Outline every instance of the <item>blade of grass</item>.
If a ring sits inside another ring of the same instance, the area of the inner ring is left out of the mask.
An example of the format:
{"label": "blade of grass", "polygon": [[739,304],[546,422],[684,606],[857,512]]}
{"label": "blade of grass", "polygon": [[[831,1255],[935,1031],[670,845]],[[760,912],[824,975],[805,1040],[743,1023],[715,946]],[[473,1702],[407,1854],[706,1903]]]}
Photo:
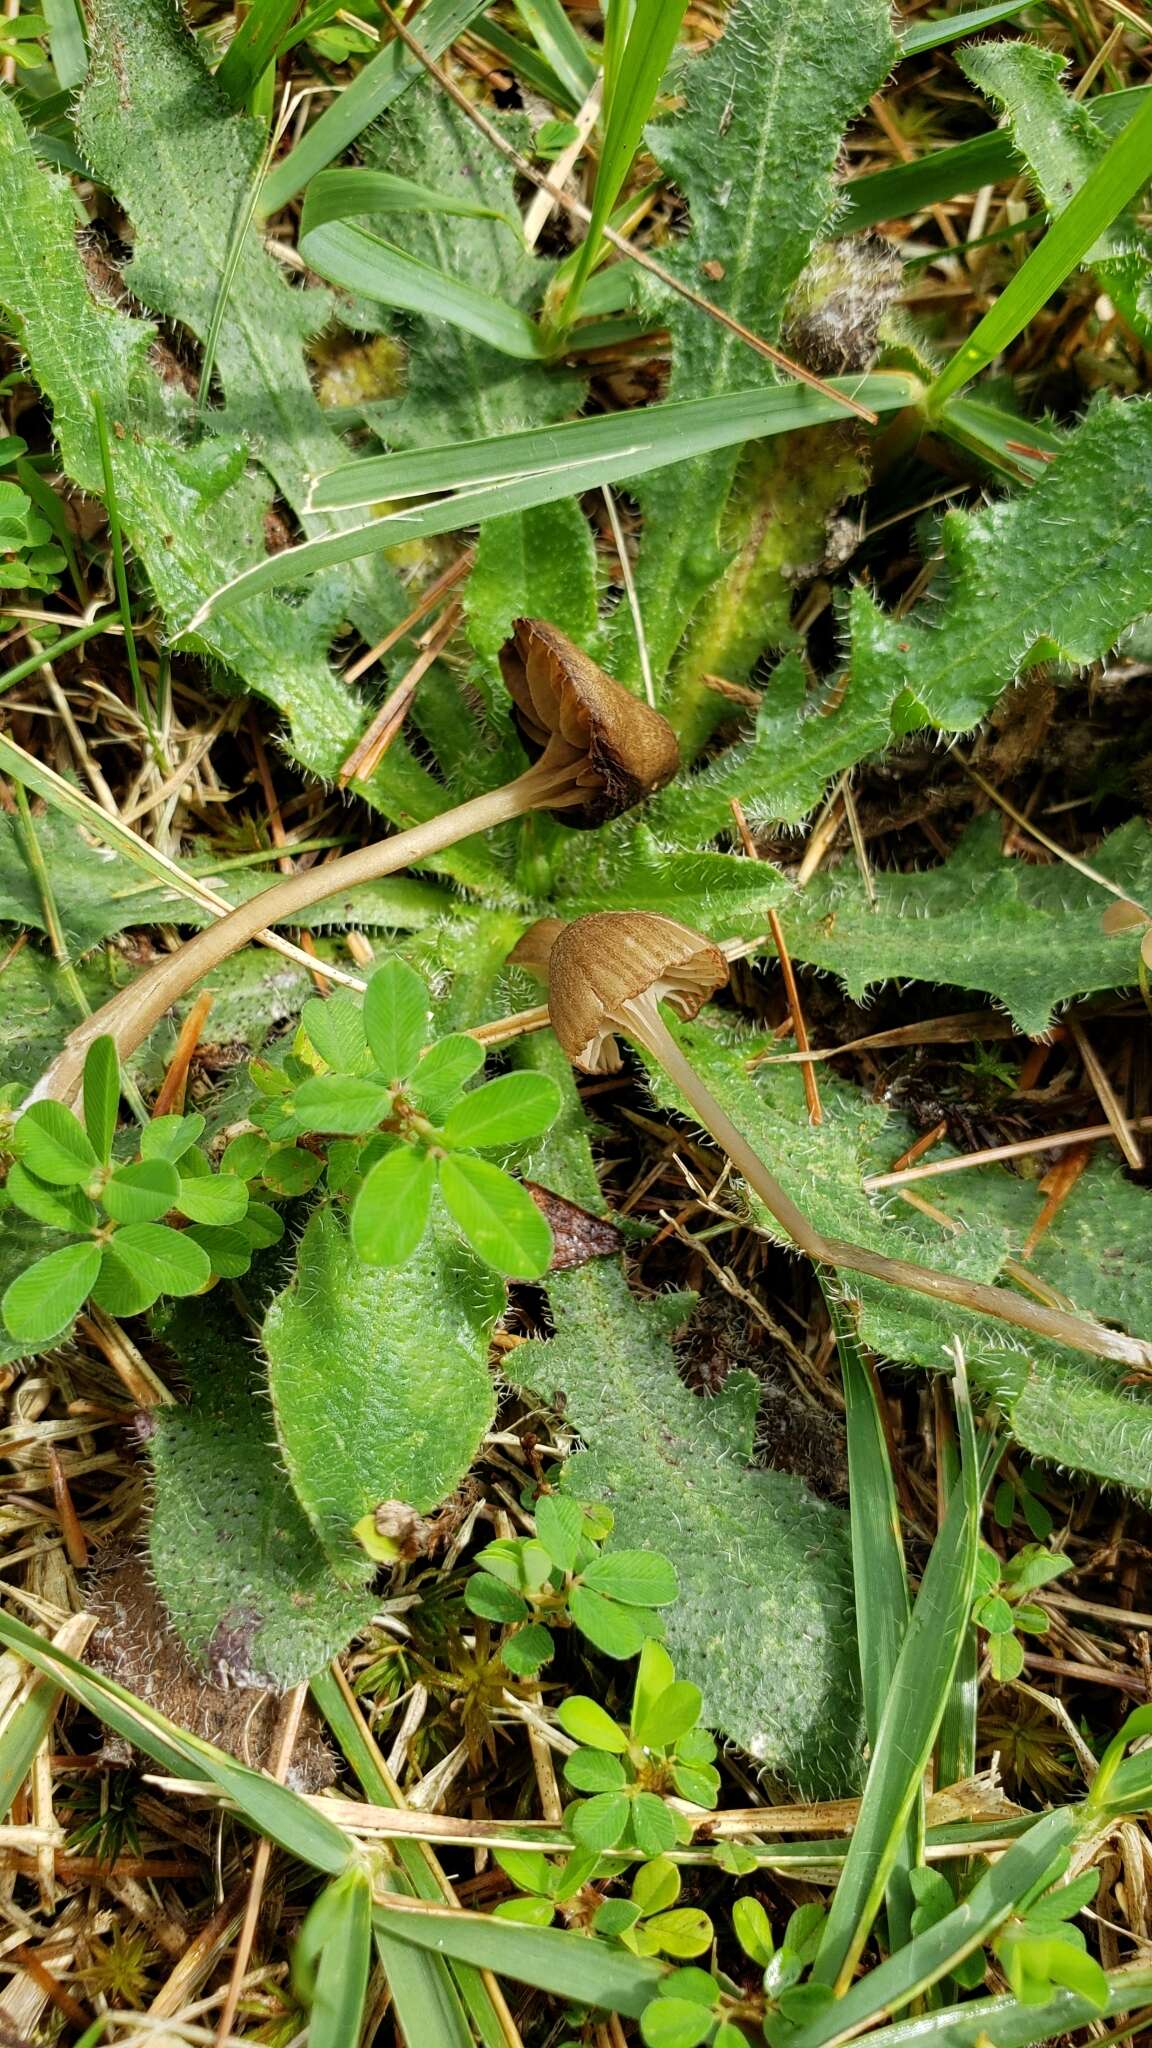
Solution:
{"label": "blade of grass", "polygon": [[[836,224],[838,234],[850,234],[886,221],[904,218],[934,204],[1017,176],[1022,165],[1007,130],[996,130],[932,152],[914,162],[904,163],[848,181],[839,188],[843,207]],[[1091,101],[1093,118],[1112,134],[1120,131],[1152,88],[1139,87],[1100,96]]]}
{"label": "blade of grass", "polygon": [[371,1921],[372,1894],[367,1872],[354,1870],[331,1887],[323,1899],[326,1923],[323,1943],[318,1957],[309,2015],[308,2048],[348,2048],[360,2042],[364,2022],[373,1936]]}
{"label": "blade of grass", "polygon": [[[920,2014],[869,2033],[869,2048],[918,2048],[922,2043],[940,2043],[942,2048],[976,2048],[981,2041],[993,2048],[1031,2048],[1036,2044],[1077,2032],[1088,2024],[1145,2006],[1152,2000],[1152,1964],[1134,1964],[1108,1973],[1109,1999],[1102,2010],[1075,1993],[1062,1989],[1043,2004],[1027,2005],[1010,1996],[980,1998],[938,2010],[927,2018]],[[1137,2025],[1143,2026],[1150,2016],[1148,2011],[1139,2014]]]}
{"label": "blade of grass", "polygon": [[[845,1407],[855,1604],[867,1741],[873,1755],[879,1739],[884,1709],[907,1632],[911,1610],[896,1492],[877,1386],[857,1340],[850,1310],[839,1300],[829,1283],[823,1289],[840,1356]],[[923,1861],[924,1795],[922,1782],[917,1789],[887,1884],[887,1914],[889,1947],[900,1947],[910,1938],[913,1901],[907,1873]]]}
{"label": "blade of grass", "polygon": [[368,230],[345,220],[334,220],[318,226],[308,214],[306,201],[298,248],[308,265],[328,280],[376,302],[449,323],[473,335],[504,354],[520,360],[539,360],[547,353],[541,331],[530,318],[511,305],[412,256]]}
{"label": "blade of grass", "polygon": [[574,115],[583,100],[570,90],[554,70],[543,59],[533,45],[487,18],[475,22],[469,32],[472,37],[500,57],[521,81],[532,86],[554,105]]}
{"label": "blade of grass", "polygon": [[560,80],[575,105],[581,105],[596,79],[597,65],[590,47],[572,24],[558,0],[515,0],[516,10],[544,59]]}
{"label": "blade of grass", "polygon": [[888,1690],[856,1825],[813,1969],[813,1981],[832,1984],[840,1997],[847,1987],[878,1910],[924,1778],[954,1672],[973,1599],[980,1515],[980,1462],[961,1354],[957,1353],[955,1393],[963,1475],[932,1550]]}
{"label": "blade of grass", "polygon": [[1022,10],[1027,0],[996,0],[996,3],[950,15],[923,19],[907,26],[900,38],[900,57],[920,54],[962,37],[974,34]]}
{"label": "blade of grass", "polygon": [[319,173],[309,184],[301,219],[301,237],[331,221],[389,212],[434,212],[461,217],[504,221],[519,236],[519,218],[460,196],[441,192],[402,176],[358,166],[344,166]]}
{"label": "blade of grass", "polygon": [[103,614],[100,618],[78,628],[73,632],[64,634],[47,649],[29,657],[6,670],[0,676],[0,693],[7,691],[41,669],[46,659],[53,659],[84,643],[96,635],[108,630],[108,620],[116,614]]}
{"label": "blade of grass", "polygon": [[43,0],[43,13],[47,23],[49,51],[58,83],[62,90],[69,92],[81,83],[87,71],[88,57],[83,18],[76,0]]}
{"label": "blade of grass", "polygon": [[[976,1629],[970,1620],[963,1637],[938,1736],[935,1783],[938,1790],[974,1776],[976,1763],[979,1652]],[[938,1469],[945,1499],[949,1499],[961,1482],[957,1447],[941,1400],[937,1411],[940,1418],[936,1432]],[[966,1866],[959,1866],[961,1876]]]}
{"label": "blade of grass", "polygon": [[601,151],[587,230],[567,290],[558,302],[549,297],[549,322],[558,341],[577,318],[582,291],[600,250],[602,230],[609,219],[629,171],[662,78],[677,42],[686,0],[634,0],[630,20],[625,0],[610,0],[604,48],[604,90]]}
{"label": "blade of grass", "polygon": [[[317,1674],[310,1683],[311,1693],[341,1750],[371,1803],[384,1806],[402,1805],[396,1787],[354,1706],[349,1702],[335,1668]],[[462,1961],[447,1965],[439,1958],[428,1957],[427,1966],[436,1974],[450,1967],[484,2048],[508,2048],[508,2034],[497,2012],[482,1971]],[[394,1853],[414,1896],[440,1905],[446,1901],[445,1881],[433,1853],[426,1845],[400,1838],[394,1844]],[[378,1930],[377,1943],[390,1949],[395,1944]],[[381,1952],[381,1959],[388,1970],[387,1957]]]}
{"label": "blade of grass", "polygon": [[169,1774],[212,1784],[236,1805],[252,1826],[302,1861],[330,1875],[340,1875],[356,1852],[355,1846],[339,1828],[294,1791],[245,1765],[198,1737],[176,1727],[150,1705],[64,1652],[6,1613],[0,1612],[0,1640],[119,1734],[156,1761]]}
{"label": "blade of grass", "polygon": [[[397,39],[384,46],[336,98],[291,152],[272,169],[264,184],[260,202],[266,215],[277,212],[302,190],[314,174],[333,161],[421,75],[422,65]],[[428,0],[419,17],[424,46],[438,57],[484,10],[490,0]]]}
{"label": "blade of grass", "polygon": [[[814,393],[782,386],[706,399],[678,401],[483,438],[350,461],[314,479],[307,510],[361,509],[385,499],[397,500],[554,474],[569,497],[588,488],[642,474],[737,441],[783,433],[833,417],[833,407]],[[863,396],[872,408],[884,413],[916,402],[917,380],[889,372],[838,381]]]}
{"label": "blade of grass", "polygon": [[239,109],[247,104],[250,94],[267,69],[275,60],[296,12],[299,0],[254,0],[215,72],[216,79],[233,106]]}
{"label": "blade of grass", "polygon": [[970,449],[1017,481],[1035,481],[1064,444],[1062,438],[1039,423],[1022,419],[979,397],[959,396],[949,401],[939,419],[939,426],[957,443]]}
{"label": "blade of grass", "polygon": [[[27,1777],[35,1756],[51,1730],[62,1692],[61,1686],[42,1673],[30,1683],[8,1712],[0,1736],[0,1819],[7,1818],[17,1793]],[[59,1630],[56,1637],[56,1647],[82,1649],[93,1625],[89,1616],[73,1616]]]}
{"label": "blade of grass", "polygon": [[201,420],[208,407],[215,362],[221,332],[247,238],[256,214],[262,188],[280,132],[274,125],[270,130],[246,189],[239,202],[231,226],[228,243],[203,348],[196,400],[196,416]]}
{"label": "blade of grass", "polygon": [[[863,2031],[874,2018],[882,2017],[908,2003],[953,1970],[968,1955],[984,1945],[1023,1900],[1050,1875],[1055,1877],[1084,1825],[1083,1809],[1072,1807],[1051,1810],[985,1872],[962,1904],[879,1966],[850,1986],[819,2018],[790,2038],[789,2048],[831,2048]],[[919,2023],[930,2028],[933,2015]]]}
{"label": "blade of grass", "polygon": [[1152,100],[1145,101],[1118,137],[966,342],[958,349],[929,389],[925,402],[927,412],[938,415],[946,402],[989,365],[1023,330],[1152,176]]}
{"label": "blade of grass", "polygon": [[485,1915],[413,1904],[403,1908],[394,1905],[376,1906],[374,1923],[400,1940],[496,1971],[564,1999],[638,2018],[668,1972],[666,1965],[590,1942],[580,1934],[531,1927]]}
{"label": "blade of grass", "polygon": [[[643,408],[633,412],[380,459],[381,464],[394,463],[406,496],[442,490],[461,482],[475,484],[432,503],[390,514],[339,533],[299,544],[261,561],[217,590],[182,631],[194,633],[214,610],[239,604],[257,590],[302,580],[322,567],[386,549],[408,539],[458,530],[505,512],[526,509],[686,460],[693,454],[818,423],[839,416],[835,402],[807,388],[782,386],[749,393]],[[918,386],[913,378],[885,375],[839,381],[864,394],[877,411],[896,410],[914,401]],[[334,504],[340,487],[325,480],[313,490],[313,510]],[[365,467],[351,465],[330,475],[343,478],[356,468],[353,503],[368,486]]]}

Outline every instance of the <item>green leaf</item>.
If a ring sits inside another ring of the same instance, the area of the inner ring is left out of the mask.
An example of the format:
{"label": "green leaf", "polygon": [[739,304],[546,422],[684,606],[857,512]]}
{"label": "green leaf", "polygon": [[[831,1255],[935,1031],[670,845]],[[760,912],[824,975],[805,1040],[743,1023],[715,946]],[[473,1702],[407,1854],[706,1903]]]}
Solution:
{"label": "green leaf", "polygon": [[501,1656],[507,1668],[520,1676],[532,1677],[550,1660],[555,1652],[555,1641],[549,1629],[540,1623],[532,1623],[509,1636],[501,1646]]}
{"label": "green leaf", "polygon": [[255,1247],[241,1228],[194,1225],[186,1234],[194,1243],[198,1244],[208,1257],[214,1276],[231,1279],[241,1277],[250,1270]]}
{"label": "green leaf", "polygon": [[537,1537],[558,1569],[566,1573],[574,1571],[583,1536],[583,1512],[580,1504],[567,1495],[554,1492],[541,1494],[535,1503],[534,1510]]}
{"label": "green leaf", "polygon": [[569,1612],[574,1625],[604,1654],[617,1659],[626,1659],[638,1654],[644,1643],[647,1631],[642,1618],[635,1610],[622,1606],[578,1583],[572,1587],[569,1596]]}
{"label": "green leaf", "polygon": [[993,1679],[998,1683],[1007,1683],[1020,1676],[1024,1668],[1025,1659],[1023,1646],[1018,1637],[1011,1633],[996,1633],[989,1639],[988,1652]]}
{"label": "green leaf", "polygon": [[647,2048],[695,2048],[709,2040],[713,2032],[714,2022],[711,2012],[692,2001],[674,1997],[658,1997],[646,2009],[641,2020],[641,2036]]}
{"label": "green leaf", "polygon": [[485,1618],[503,1623],[514,1623],[524,1620],[529,1612],[527,1604],[519,1593],[489,1572],[476,1572],[467,1580],[464,1591],[465,1604],[471,1612]]}
{"label": "green leaf", "polygon": [[463,1096],[445,1118],[443,1133],[444,1143],[452,1147],[479,1148],[515,1145],[541,1135],[554,1121],[560,1109],[560,1091],[547,1075],[518,1072],[502,1075]]}
{"label": "green leaf", "polygon": [[175,1167],[168,1159],[155,1158],[127,1164],[117,1169],[110,1177],[101,1193],[101,1202],[111,1219],[122,1224],[145,1224],[157,1221],[175,1206],[181,1183]]}
{"label": "green leaf", "polygon": [[624,1792],[604,1792],[579,1803],[569,1809],[566,1821],[574,1840],[587,1849],[602,1852],[612,1849],[624,1837],[631,1815],[631,1804]]}
{"label": "green leaf", "polygon": [[248,1207],[248,1191],[243,1181],[233,1174],[223,1173],[190,1177],[180,1176],[176,1208],[195,1223],[216,1227],[238,1223],[245,1217]]}
{"label": "green leaf", "polygon": [[646,1550],[617,1550],[608,1552],[593,1560],[583,1571],[582,1578],[585,1585],[612,1598],[643,1607],[659,1607],[670,1605],[677,1597],[679,1588],[675,1567],[660,1552]]}
{"label": "green leaf", "polygon": [[[1129,934],[1101,929],[1106,900],[1100,887],[1063,866],[1039,867],[1004,854],[998,820],[988,815],[971,825],[943,865],[906,873],[876,872],[872,899],[854,874],[815,878],[794,907],[781,906],[781,916],[793,956],[837,974],[853,1000],[860,1001],[884,979],[909,977],[979,990],[997,998],[1024,1033],[1043,1033],[1055,1008],[1072,997],[1125,985],[1135,979],[1137,955]],[[1101,842],[1092,863],[1139,899],[1152,895],[1152,835],[1142,820],[1134,820]]]}
{"label": "green leaf", "polygon": [[983,29],[1022,11],[1022,0],[994,0],[994,4],[959,11],[946,16],[936,15],[914,22],[901,24],[900,53],[902,57],[919,54],[951,41],[977,33]]}
{"label": "green leaf", "polygon": [[351,1220],[351,1240],[359,1257],[369,1266],[402,1266],[426,1236],[436,1175],[434,1156],[408,1144],[400,1144],[375,1163],[366,1174],[355,1199]]}
{"label": "green leaf", "polygon": [[581,1695],[572,1695],[560,1703],[556,1711],[556,1718],[562,1729],[576,1741],[593,1748],[617,1754],[623,1753],[627,1747],[627,1734],[595,1700]]}
{"label": "green leaf", "polygon": [[273,1149],[262,1170],[262,1178],[265,1185],[272,1193],[288,1197],[298,1196],[307,1192],[315,1185],[324,1169],[324,1161],[315,1154],[287,1143]]}
{"label": "green leaf", "polygon": [[303,1081],[295,1092],[294,1109],[308,1130],[356,1135],[375,1129],[392,1113],[392,1089],[378,1081],[343,1073],[329,1073]]}
{"label": "green leaf", "polygon": [[100,1278],[92,1290],[95,1298],[112,1313],[138,1313],[138,1309],[113,1307],[112,1295],[125,1300],[134,1288],[140,1297],[139,1307],[146,1307],[162,1294],[181,1296],[199,1293],[212,1277],[208,1255],[184,1233],[153,1222],[133,1223],[119,1230],[106,1248]]}
{"label": "green leaf", "polygon": [[78,1187],[59,1187],[38,1181],[18,1159],[10,1167],[5,1185],[5,1189],[10,1201],[24,1214],[55,1229],[75,1233],[83,1233],[92,1229],[98,1220],[95,1206]]}
{"label": "green leaf", "polygon": [[12,1134],[11,1148],[28,1169],[40,1179],[56,1186],[80,1186],[91,1179],[99,1163],[95,1152],[83,1128],[75,1117],[63,1104],[51,1099],[32,1103],[19,1119]]}
{"label": "green leaf", "polygon": [[[987,713],[1003,688],[1036,660],[1057,656],[1079,666],[1106,652],[1124,627],[1152,606],[1152,553],[1145,483],[1152,454],[1152,399],[1104,400],[1097,401],[1029,491],[972,512],[949,511],[940,525],[945,570],[929,608],[897,619],[883,612],[860,584],[853,591],[849,614],[852,640],[849,668],[856,687],[878,692],[883,672],[907,691],[908,727],[928,721],[945,731],[965,731]],[[1034,574],[1040,558],[1046,573]]]}
{"label": "green leaf", "polygon": [[190,1402],[158,1411],[149,1450],[153,1471],[152,1513],[147,1536],[152,1573],[174,1627],[193,1657],[237,1684],[295,1685],[338,1653],[371,1613],[371,1595],[336,1576],[277,1459],[269,1455],[272,1421],[262,1365],[244,1336],[228,1300],[215,1293],[170,1311],[164,1325],[164,1340],[182,1363],[191,1391]]}
{"label": "green leaf", "polygon": [[229,1173],[244,1181],[258,1178],[269,1156],[271,1148],[267,1139],[256,1131],[242,1133],[230,1141],[220,1158],[220,1172]]}
{"label": "green leaf", "polygon": [[540,330],[525,314],[467,283],[410,256],[394,244],[346,220],[318,226],[311,224],[306,200],[299,244],[300,253],[314,271],[355,295],[461,328],[501,354],[526,361],[544,360],[546,349]]}
{"label": "green leaf", "polygon": [[407,1080],[405,1092],[415,1105],[435,1123],[439,1123],[458,1098],[464,1086],[484,1065],[485,1053],[482,1045],[465,1033],[449,1035],[433,1044],[423,1055]]}
{"label": "green leaf", "polygon": [[669,1653],[657,1639],[651,1637],[644,1643],[640,1656],[634,1683],[630,1727],[633,1737],[650,1708],[675,1681],[675,1669]]}
{"label": "green leaf", "polygon": [[85,1057],[83,1080],[84,1122],[88,1138],[100,1163],[106,1165],[110,1161],[118,1117],[120,1094],[119,1062],[114,1039],[105,1035],[93,1041]]}
{"label": "green leaf", "polygon": [[676,1681],[655,1698],[634,1730],[636,1738],[644,1747],[673,1748],[681,1736],[695,1726],[700,1717],[702,1698],[699,1688],[688,1681]]}
{"label": "green leaf", "polygon": [[429,1029],[429,1004],[427,987],[419,974],[399,957],[393,955],[374,970],[368,983],[363,1004],[363,1024],[371,1052],[381,1073],[391,1082],[403,1081],[415,1067]]}
{"label": "green leaf", "polygon": [[495,1165],[466,1155],[442,1158],[439,1163],[439,1183],[446,1207],[477,1255],[498,1272],[520,1279],[535,1279],[547,1270],[553,1250],[550,1226],[525,1189]]}
{"label": "green leaf", "polygon": [[683,1907],[656,1915],[646,1923],[646,1932],[657,1940],[660,1951],[676,1958],[691,1958],[705,1953],[713,1942],[713,1927],[708,1915],[699,1908]]}
{"label": "green leaf", "polygon": [[1,1306],[5,1326],[14,1339],[30,1346],[42,1347],[65,1331],[92,1288],[100,1268],[100,1249],[92,1243],[67,1244],[29,1267],[6,1288]]}
{"label": "green leaf", "polygon": [[302,1006],[300,1021],[311,1044],[330,1069],[343,1075],[360,1072],[367,1064],[367,1043],[361,1006],[344,991],[337,991],[326,999],[312,998]]}
{"label": "green leaf", "polygon": [[176,1163],[199,1141],[206,1127],[206,1119],[198,1113],[190,1115],[167,1115],[152,1119],[140,1132],[140,1151],[144,1160],[168,1160]]}
{"label": "green leaf", "polygon": [[521,1924],[537,1927],[549,1927],[555,1918],[556,1908],[550,1899],[542,1897],[522,1897],[501,1901],[492,1909],[495,1916]]}
{"label": "green leaf", "polygon": [[675,1815],[662,1799],[650,1792],[640,1790],[632,1800],[630,1825],[631,1839],[644,1856],[661,1856],[679,1841],[679,1830]]}
{"label": "green leaf", "polygon": [[382,1501],[403,1501],[425,1514],[459,1484],[492,1417],[494,1396],[486,1365],[488,1331],[503,1304],[503,1291],[436,1227],[400,1268],[374,1269],[362,1265],[335,1214],[321,1209],[312,1216],[300,1242],[296,1278],[271,1305],[262,1328],[278,1439],[294,1491],[340,1570],[365,1569],[366,1560],[350,1531]]}
{"label": "green leaf", "polygon": [[677,1762],[673,1764],[672,1777],[675,1788],[682,1798],[707,1809],[712,1809],[717,1805],[720,1782],[719,1774],[714,1767],[706,1765],[687,1766]]}
{"label": "green leaf", "polygon": [[575,1790],[584,1793],[603,1793],[619,1790],[626,1782],[626,1773],[618,1758],[595,1750],[583,1750],[577,1752],[566,1760],[564,1768],[565,1781]]}
{"label": "green leaf", "polygon": [[771,1962],[775,1948],[770,1921],[762,1903],[752,1895],[743,1895],[737,1899],[732,1909],[732,1927],[742,1950],[753,1962],[765,1967]]}

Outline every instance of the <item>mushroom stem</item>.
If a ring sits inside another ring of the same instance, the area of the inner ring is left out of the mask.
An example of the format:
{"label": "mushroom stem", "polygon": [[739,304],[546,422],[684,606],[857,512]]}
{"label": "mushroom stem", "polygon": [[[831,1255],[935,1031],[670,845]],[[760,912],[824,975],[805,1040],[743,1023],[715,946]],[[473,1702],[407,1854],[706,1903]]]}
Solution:
{"label": "mushroom stem", "polygon": [[690,1064],[660,1016],[651,990],[621,1006],[627,1012],[632,1036],[656,1059],[690,1104],[704,1126],[796,1246],[818,1263],[833,1263],[828,1243],[790,1198]]}
{"label": "mushroom stem", "polygon": [[792,1241],[819,1265],[858,1273],[1015,1325],[1056,1343],[1147,1372],[1152,1365],[1152,1346],[1086,1318],[1045,1306],[1004,1289],[898,1259],[841,1240],[825,1238],[794,1204],[697,1074],[660,1017],[652,990],[621,1004],[631,1036],[660,1063],[699,1119]]}
{"label": "mushroom stem", "polygon": [[540,808],[563,805],[571,786],[571,774],[543,760],[512,782],[478,796],[426,822],[345,855],[325,865],[288,876],[229,913],[152,966],[75,1029],[34,1090],[31,1099],[53,1098],[73,1102],[81,1085],[86,1051],[97,1036],[112,1035],[121,1061],[129,1057],[175,1002],[250,940],[268,936],[266,928],[343,891],[380,878],[432,856],[452,844]]}

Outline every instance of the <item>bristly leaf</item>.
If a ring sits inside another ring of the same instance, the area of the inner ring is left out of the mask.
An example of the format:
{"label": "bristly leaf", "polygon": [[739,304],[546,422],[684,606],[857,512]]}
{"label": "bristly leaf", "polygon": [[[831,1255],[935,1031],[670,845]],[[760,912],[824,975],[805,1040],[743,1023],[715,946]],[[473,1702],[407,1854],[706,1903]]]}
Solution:
{"label": "bristly leaf", "polygon": [[325,1664],[366,1620],[372,1605],[355,1574],[351,1585],[340,1578],[310,1525],[277,1459],[269,1455],[272,1425],[261,1366],[226,1300],[215,1293],[203,1301],[173,1309],[164,1323],[164,1339],[186,1368],[192,1392],[189,1404],[159,1410],[149,1449],[155,1477],[149,1543],[152,1572],[174,1626],[193,1657],[239,1683],[267,1682],[283,1688],[294,1685]]}
{"label": "bristly leaf", "polygon": [[494,1394],[486,1366],[487,1333],[503,1303],[503,1288],[441,1227],[435,1228],[400,1268],[375,1269],[362,1265],[335,1214],[322,1208],[313,1215],[300,1242],[296,1278],[270,1306],[262,1330],[277,1432],[292,1486],[326,1548],[344,1574],[369,1565],[352,1534],[353,1526],[383,1502],[400,1500],[425,1513],[453,1490],[468,1467],[493,1413]]}
{"label": "bristly leaf", "polygon": [[[505,1367],[538,1392],[564,1391],[566,1415],[588,1446],[567,1468],[566,1482],[581,1499],[605,1501],[616,1513],[615,1542],[666,1554],[675,1568],[681,1594],[667,1612],[667,1638],[677,1674],[701,1686],[707,1724],[721,1728],[767,1767],[812,1792],[842,1791],[855,1780],[859,1715],[846,1521],[788,1474],[749,1469],[734,1456],[722,1398],[705,1402],[682,1385],[670,1338],[691,1312],[691,1297],[657,1297],[641,1305],[613,1262],[549,1276],[548,1290],[557,1335],[520,1346]],[[541,1147],[537,1162],[554,1186],[587,1205],[599,1200],[582,1124],[563,1121]],[[522,1060],[572,1086],[566,1065],[549,1036],[523,1046]]]}
{"label": "bristly leaf", "polygon": [[[664,258],[697,289],[705,261],[708,293],[725,311],[768,340],[777,339],[790,292],[831,216],[835,200],[832,177],[844,128],[882,83],[895,56],[888,7],[877,0],[745,0],[730,12],[721,39],[706,56],[687,61],[683,71],[683,111],[649,131],[649,145],[689,202],[692,229]],[[737,474],[738,456],[734,450],[671,470],[636,487],[646,517],[636,579],[654,672],[664,676],[693,612],[747,533],[722,531],[723,514]],[[659,311],[674,335],[670,398],[718,394],[769,381],[769,372],[732,333],[665,293]],[[666,705],[694,751],[717,703],[699,683],[701,663],[691,663],[666,696]]]}
{"label": "bristly leaf", "polygon": [[852,635],[849,671],[855,688],[878,690],[881,674],[902,681],[907,696],[900,723],[907,730],[927,722],[949,731],[965,731],[987,713],[1002,690],[1030,664],[1054,657],[1081,664],[1103,655],[1124,627],[1152,606],[1152,523],[1146,486],[1152,453],[1152,399],[1098,400],[1041,477],[1027,492],[971,512],[949,511],[942,522],[943,595],[923,617],[886,615],[861,584],[853,592],[849,614]]}

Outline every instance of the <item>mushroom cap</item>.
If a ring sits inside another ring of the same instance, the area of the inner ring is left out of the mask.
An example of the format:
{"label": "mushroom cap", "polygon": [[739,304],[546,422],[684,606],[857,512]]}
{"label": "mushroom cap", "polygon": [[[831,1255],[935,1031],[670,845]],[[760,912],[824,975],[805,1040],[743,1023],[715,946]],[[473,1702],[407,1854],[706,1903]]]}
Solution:
{"label": "mushroom cap", "polygon": [[694,1017],[706,1000],[728,980],[729,966],[721,950],[697,932],[661,915],[636,912],[611,913],[589,915],[567,926],[554,940],[549,958],[549,1012],[557,1038],[573,1063],[591,1072],[615,1070],[622,1063],[614,1032],[632,1033],[637,1020],[625,1007],[647,998],[653,1005],[666,1000],[685,1018]]}
{"label": "mushroom cap", "polygon": [[555,626],[541,620],[519,619],[500,653],[501,669],[513,703],[517,730],[532,762],[547,754],[550,765],[573,764],[575,788],[586,793],[579,802],[558,805],[551,815],[582,830],[610,821],[669,783],[680,766],[678,743],[667,720],[611,677]]}

